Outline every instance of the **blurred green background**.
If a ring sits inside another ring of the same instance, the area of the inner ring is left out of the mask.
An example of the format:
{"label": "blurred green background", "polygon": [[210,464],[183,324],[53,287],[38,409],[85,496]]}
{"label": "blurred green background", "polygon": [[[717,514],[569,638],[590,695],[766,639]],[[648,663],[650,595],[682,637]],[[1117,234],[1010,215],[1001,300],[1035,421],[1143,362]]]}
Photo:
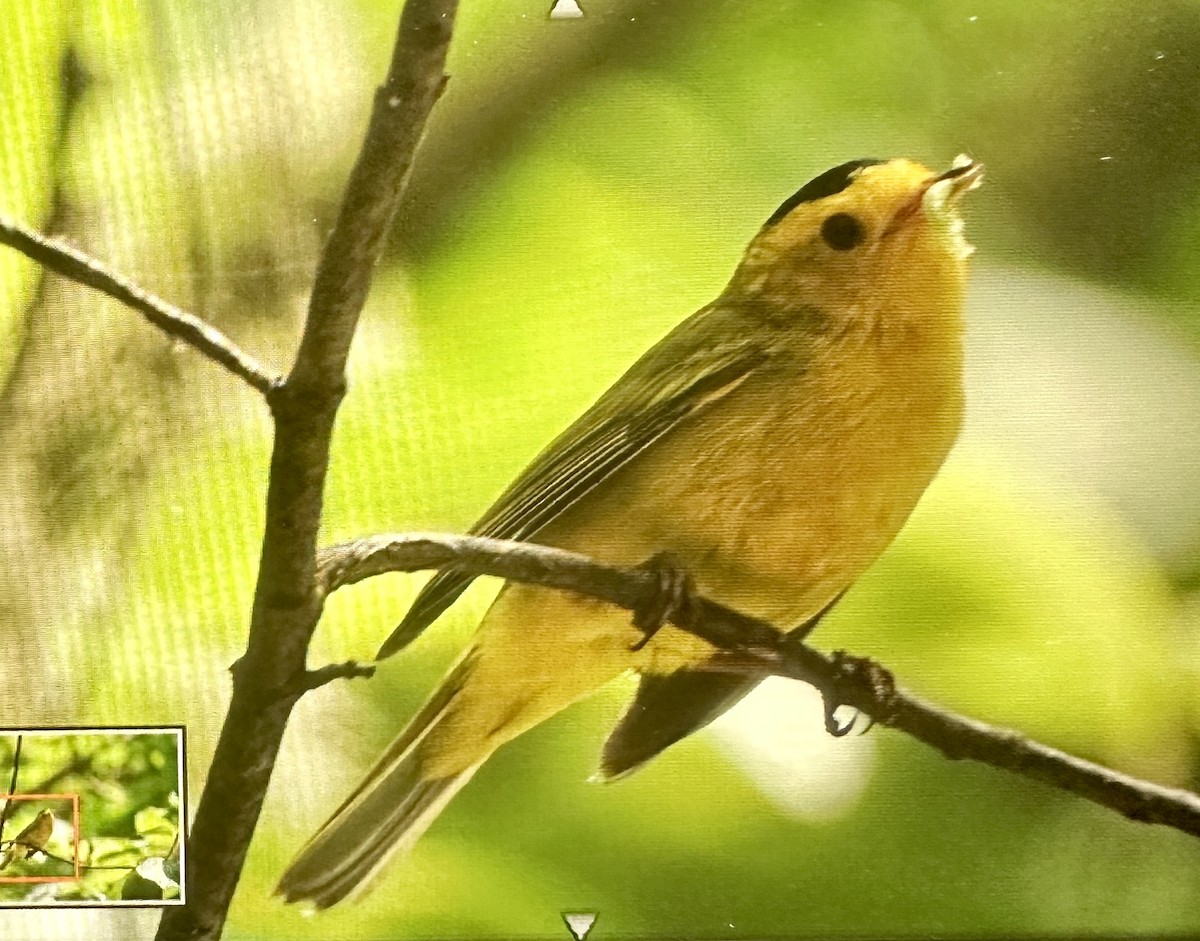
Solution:
{"label": "blurred green background", "polygon": [[[328,542],[377,531],[463,530],[532,455],[670,327],[719,291],[760,222],[809,177],[850,157],[908,155],[940,168],[964,150],[988,165],[987,184],[967,202],[975,272],[970,300],[968,430],[904,535],[813,639],[880,659],[909,687],[945,705],[1168,785],[1200,786],[1200,498],[1200,4],[1169,0],[1087,2],[583,0],[584,19],[548,21],[549,0],[463,0],[446,94],[437,110],[352,356],[351,389],[338,425],[324,536]],[[1200,931],[1200,844],[987,768],[954,763],[893,732],[829,740],[810,691],[778,681],[631,779],[604,788],[585,781],[632,685],[623,682],[505,748],[363,903],[308,920],[269,896],[284,863],[372,762],[467,637],[495,587],[480,582],[433,631],[369,682],[330,686],[303,700],[288,737],[226,935],[234,939],[567,938],[560,911],[599,911],[593,938],[1193,934]],[[193,795],[199,794],[245,629],[254,578],[270,427],[258,397],[122,310],[0,250],[0,604],[10,665],[0,677],[9,723],[187,723]],[[22,0],[0,22],[0,210],[72,239],[284,368],[295,343],[313,267],[392,43],[399,0]],[[335,595],[316,640],[313,661],[370,657],[421,583],[393,575]],[[77,913],[37,924],[0,913],[11,937],[119,937],[152,931],[154,916]]]}

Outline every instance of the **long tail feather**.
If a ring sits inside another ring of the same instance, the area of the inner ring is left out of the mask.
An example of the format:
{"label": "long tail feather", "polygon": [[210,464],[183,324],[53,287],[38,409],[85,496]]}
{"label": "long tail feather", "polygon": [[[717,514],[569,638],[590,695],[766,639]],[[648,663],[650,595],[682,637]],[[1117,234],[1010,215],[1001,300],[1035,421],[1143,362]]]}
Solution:
{"label": "long tail feather", "polygon": [[289,902],[308,901],[323,909],[362,891],[390,858],[411,848],[450,800],[470,780],[482,761],[452,776],[428,779],[422,776],[421,743],[446,712],[470,670],[469,657],[458,663],[430,700],[391,745],[367,777],[310,840],[284,872],[275,891]]}

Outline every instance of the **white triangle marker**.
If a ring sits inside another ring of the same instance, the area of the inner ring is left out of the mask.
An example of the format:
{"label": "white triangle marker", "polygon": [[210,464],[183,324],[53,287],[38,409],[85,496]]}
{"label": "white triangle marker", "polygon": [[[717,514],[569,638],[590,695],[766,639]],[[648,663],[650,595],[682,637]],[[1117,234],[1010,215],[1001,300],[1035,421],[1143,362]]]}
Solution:
{"label": "white triangle marker", "polygon": [[576,0],[556,0],[555,4],[550,12],[550,19],[580,18],[584,16],[584,12],[581,8]]}
{"label": "white triangle marker", "polygon": [[582,912],[580,913],[562,913],[562,917],[569,930],[576,941],[584,941],[597,920],[598,915],[594,912]]}

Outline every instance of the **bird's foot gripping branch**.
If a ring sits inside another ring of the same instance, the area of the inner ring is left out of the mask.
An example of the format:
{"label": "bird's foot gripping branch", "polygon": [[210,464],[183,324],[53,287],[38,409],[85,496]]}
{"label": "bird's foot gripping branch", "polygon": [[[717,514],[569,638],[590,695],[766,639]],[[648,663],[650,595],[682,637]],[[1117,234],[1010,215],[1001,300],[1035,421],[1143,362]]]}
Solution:
{"label": "bird's foot gripping branch", "polygon": [[[726,662],[730,671],[780,675],[811,684],[829,700],[858,710],[879,723],[913,737],[951,758],[977,761],[1056,787],[1140,822],[1165,825],[1200,838],[1200,796],[1185,790],[1165,787],[1124,774],[1029,739],[1020,734],[947,711],[904,689],[886,668],[871,660],[842,653],[827,655],[759,620],[699,596],[690,623],[671,622],[703,639],[719,650],[714,669]],[[633,611],[653,589],[657,575],[645,569],[608,566],[560,549],[474,536],[414,534],[374,536],[324,549],[319,556],[319,580],[327,592],[385,573],[437,569],[451,565],[463,572],[544,586],[593,598]]]}
{"label": "bird's foot gripping branch", "polygon": [[629,647],[631,652],[637,652],[645,648],[663,626],[670,622],[686,625],[693,623],[698,614],[695,581],[672,553],[662,551],[638,567],[652,573],[656,577],[651,590],[633,612],[633,625],[643,632],[643,636]]}
{"label": "bird's foot gripping branch", "polygon": [[833,684],[824,687],[818,686],[824,700],[824,719],[826,731],[834,737],[842,737],[848,734],[856,727],[858,716],[854,715],[845,724],[839,722],[835,714],[842,704],[848,688],[869,689],[870,695],[879,707],[878,712],[869,714],[867,726],[862,729],[865,734],[876,722],[890,726],[893,715],[896,692],[895,678],[890,671],[870,658],[857,656],[838,650],[831,655],[830,662],[835,674]]}

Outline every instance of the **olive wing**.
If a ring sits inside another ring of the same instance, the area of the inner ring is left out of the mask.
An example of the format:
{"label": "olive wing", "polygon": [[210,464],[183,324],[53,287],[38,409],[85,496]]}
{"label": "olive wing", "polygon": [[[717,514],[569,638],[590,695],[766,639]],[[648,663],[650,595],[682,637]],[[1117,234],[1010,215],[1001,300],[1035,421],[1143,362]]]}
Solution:
{"label": "olive wing", "polygon": [[[473,535],[520,540],[535,539],[539,531],[602,484],[650,446],[733,391],[769,358],[768,346],[751,331],[740,313],[710,306],[688,319],[639,360],[604,396],[535,458],[472,529]],[[409,644],[459,597],[475,576],[447,566],[423,587],[409,612],[380,648],[378,659],[392,655]]]}

